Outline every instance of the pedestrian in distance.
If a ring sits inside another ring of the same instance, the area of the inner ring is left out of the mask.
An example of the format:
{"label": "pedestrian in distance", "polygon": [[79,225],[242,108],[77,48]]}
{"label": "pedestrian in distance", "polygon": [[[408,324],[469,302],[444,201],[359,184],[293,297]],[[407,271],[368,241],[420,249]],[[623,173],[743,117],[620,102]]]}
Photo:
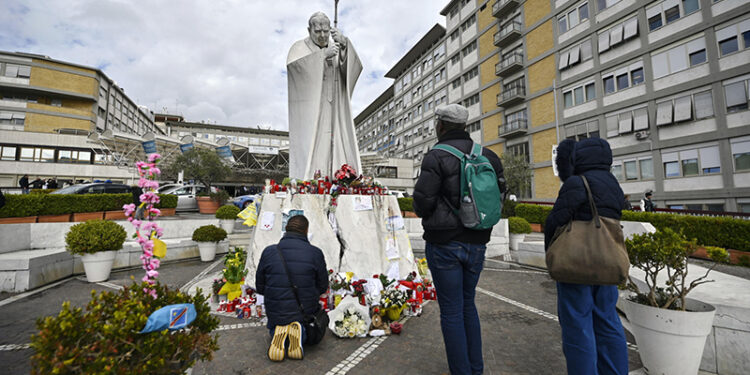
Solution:
{"label": "pedestrian in distance", "polygon": [[475,290],[484,264],[486,245],[489,241],[492,228],[479,230],[467,228],[456,210],[468,196],[462,196],[462,160],[455,154],[438,146],[446,145],[463,154],[486,158],[494,172],[493,182],[498,192],[496,202],[473,202],[477,204],[487,204],[500,210],[501,202],[500,192],[504,191],[503,167],[499,157],[493,152],[474,143],[465,128],[469,114],[466,108],[457,104],[438,107],[435,111],[437,116],[436,131],[438,138],[437,146],[427,153],[422,163],[421,172],[413,193],[415,213],[422,218],[427,261],[433,277],[440,309],[440,321],[449,367],[451,374],[481,374],[483,370],[481,331],[479,318],[475,304]]}
{"label": "pedestrian in distance", "polygon": [[633,210],[632,205],[630,202],[630,195],[626,194],[625,196],[624,194],[624,210],[631,211]]}
{"label": "pedestrian in distance", "polygon": [[[573,375],[628,375],[627,345],[623,328],[615,307],[618,297],[617,286],[577,284],[557,282],[559,324],[562,331],[562,345],[567,364],[567,373]],[[556,231],[573,220],[591,221],[593,217],[584,182],[580,176],[586,176],[599,216],[620,219],[624,204],[623,193],[616,178],[611,174],[612,154],[609,144],[601,138],[591,138],[579,141],[565,140],[558,145],[556,163],[560,178],[563,182],[552,210],[548,216],[544,227],[545,241],[545,252],[549,247]]]}
{"label": "pedestrian in distance", "polygon": [[22,176],[22,177],[19,181],[19,186],[20,186],[22,190],[22,194],[28,194],[30,191],[30,186],[29,179],[27,174],[26,174]]}
{"label": "pedestrian in distance", "polygon": [[44,181],[37,177],[31,184],[31,187],[34,189],[42,189],[43,185],[44,185]]}
{"label": "pedestrian in distance", "polygon": [[321,308],[318,298],[328,290],[328,274],[323,252],[317,247],[310,244],[307,237],[309,224],[308,219],[301,214],[289,218],[285,228],[286,232],[278,244],[266,247],[263,251],[258,265],[255,283],[257,293],[263,295],[268,319],[267,326],[272,337],[271,344],[268,351],[268,357],[273,361],[283,361],[286,352],[290,359],[303,359],[304,346],[318,343],[307,340],[309,336],[302,323],[305,316],[316,314]]}
{"label": "pedestrian in distance", "polygon": [[652,199],[653,194],[651,190],[647,190],[644,194],[644,198],[640,200],[640,208],[642,212],[655,212],[655,209],[656,205],[652,202],[651,197]]}

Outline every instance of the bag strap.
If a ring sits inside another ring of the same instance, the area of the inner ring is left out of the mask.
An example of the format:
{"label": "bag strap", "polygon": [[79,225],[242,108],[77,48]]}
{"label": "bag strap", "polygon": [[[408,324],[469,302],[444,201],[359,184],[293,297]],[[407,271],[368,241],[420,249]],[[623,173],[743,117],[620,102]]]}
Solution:
{"label": "bag strap", "polygon": [[451,154],[461,160],[465,157],[464,153],[458,149],[452,146],[444,144],[438,144],[432,147],[433,150],[440,150],[445,151]]}
{"label": "bag strap", "polygon": [[474,143],[470,154],[470,158],[473,159],[478,158],[476,157],[481,156],[482,148],[482,147],[480,144],[476,143]]}
{"label": "bag strap", "polygon": [[600,219],[598,213],[598,211],[595,205],[592,193],[586,177],[582,175],[580,175],[584,184],[586,190],[591,211],[596,227],[599,228],[601,227]]}
{"label": "bag strap", "polygon": [[299,298],[298,293],[298,289],[296,285],[292,281],[290,272],[289,272],[287,264],[282,253],[280,243],[276,246],[280,259],[281,257],[282,264],[286,273],[292,290],[298,305],[300,312],[304,318],[305,313],[302,305]]}

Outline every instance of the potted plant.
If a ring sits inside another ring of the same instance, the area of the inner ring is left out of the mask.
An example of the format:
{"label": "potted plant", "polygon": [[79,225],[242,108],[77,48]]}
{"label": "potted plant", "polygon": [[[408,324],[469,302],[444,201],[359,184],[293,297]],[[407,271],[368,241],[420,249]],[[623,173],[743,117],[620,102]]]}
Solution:
{"label": "potted plant", "polygon": [[[165,170],[168,176],[176,177],[179,171],[184,171],[184,178],[196,180],[205,186],[207,191],[211,191],[212,184],[216,181],[220,181],[226,178],[232,173],[230,167],[212,150],[195,148],[177,156],[174,160]],[[214,196],[208,197],[207,195],[196,197],[199,207],[200,213],[214,213],[223,202],[221,198],[228,199],[228,195]]]}
{"label": "potted plant", "polygon": [[508,225],[510,234],[509,239],[509,245],[511,250],[519,250],[519,243],[523,242],[526,234],[531,232],[531,226],[526,219],[519,217],[513,216],[508,218]]}
{"label": "potted plant", "polygon": [[126,237],[126,233],[123,227],[115,222],[102,220],[89,220],[72,226],[65,236],[66,248],[71,254],[81,255],[81,259],[83,264],[88,282],[100,282],[108,279],[117,250],[121,249]]}
{"label": "potted plant", "polygon": [[241,209],[233,205],[224,205],[219,208],[216,212],[215,216],[220,220],[220,225],[228,234],[232,234],[234,228],[235,220]]}
{"label": "potted plant", "polygon": [[381,313],[387,315],[388,319],[392,321],[397,321],[400,317],[405,305],[406,305],[408,298],[407,292],[400,290],[395,287],[391,287],[382,291],[381,301],[382,307]]}
{"label": "potted plant", "polygon": [[[210,308],[201,292],[191,296],[157,283],[152,286],[145,282],[136,284],[119,291],[92,292],[92,299],[85,308],[72,308],[69,302],[63,303],[60,313],[37,320],[38,333],[31,336],[31,347],[35,352],[31,358],[31,374],[71,373],[84,374],[104,373],[111,374],[182,374],[194,364],[196,360],[205,361],[211,360],[218,347],[217,337],[211,333],[218,327],[219,320],[210,314]],[[150,315],[155,311],[165,306],[185,303],[195,306],[196,317],[187,327],[175,330],[168,330],[140,333],[144,328]],[[151,294],[150,290],[156,291],[156,298]]]}
{"label": "potted plant", "polygon": [[224,283],[218,292],[219,295],[227,295],[227,301],[232,301],[242,295],[242,284],[249,270],[245,269],[246,252],[238,247],[226,255],[222,272]]}
{"label": "potted plant", "polygon": [[[711,331],[715,310],[713,306],[686,297],[690,291],[701,284],[712,281],[706,279],[710,271],[715,267],[716,263],[703,275],[688,281],[687,259],[697,249],[696,240],[687,240],[683,235],[667,228],[657,232],[636,235],[625,241],[631,265],[645,272],[645,280],[637,285],[630,276],[627,286],[633,293],[622,300],[622,307],[631,325],[641,359],[650,374],[697,374],[707,336]],[[727,262],[728,254],[724,249],[716,247],[708,247],[707,251],[712,260],[719,262]]]}
{"label": "potted plant", "polygon": [[193,232],[192,239],[198,243],[201,259],[202,261],[207,262],[212,261],[215,257],[218,242],[224,240],[227,236],[226,231],[214,225],[206,225],[198,228]]}

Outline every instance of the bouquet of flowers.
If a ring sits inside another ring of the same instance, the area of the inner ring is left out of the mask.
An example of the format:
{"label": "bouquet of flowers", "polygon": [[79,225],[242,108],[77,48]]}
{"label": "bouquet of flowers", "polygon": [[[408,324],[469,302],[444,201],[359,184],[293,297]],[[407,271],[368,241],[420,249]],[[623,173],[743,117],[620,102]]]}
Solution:
{"label": "bouquet of flowers", "polygon": [[248,272],[243,261],[244,256],[244,252],[232,252],[227,255],[227,259],[225,261],[225,267],[223,270],[223,275],[227,282],[233,284],[240,283],[244,279]]}
{"label": "bouquet of flowers", "polygon": [[337,182],[343,186],[347,186],[353,182],[358,179],[359,175],[357,174],[356,170],[347,164],[343,164],[341,168],[334,173],[334,177]]}
{"label": "bouquet of flowers", "polygon": [[393,307],[398,308],[402,307],[407,302],[408,298],[407,292],[399,289],[395,287],[385,289],[382,293],[381,302],[383,308],[386,309]]}
{"label": "bouquet of flowers", "polygon": [[218,295],[218,293],[225,283],[226,282],[222,279],[214,279],[212,284],[212,288],[213,294]]}
{"label": "bouquet of flowers", "polygon": [[347,282],[345,278],[341,276],[341,274],[333,272],[333,269],[329,269],[328,273],[329,275],[329,284],[330,288],[334,293],[338,291],[348,291],[350,286],[349,282]]}
{"label": "bouquet of flowers", "polygon": [[330,320],[329,329],[337,336],[342,338],[365,337],[368,333],[368,331],[371,321],[368,308],[359,304],[353,297],[346,297],[334,310],[329,313]]}

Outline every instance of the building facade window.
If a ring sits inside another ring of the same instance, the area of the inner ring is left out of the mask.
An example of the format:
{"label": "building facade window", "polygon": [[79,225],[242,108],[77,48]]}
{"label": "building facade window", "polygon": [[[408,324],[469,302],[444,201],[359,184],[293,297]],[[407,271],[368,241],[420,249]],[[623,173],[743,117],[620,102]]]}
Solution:
{"label": "building facade window", "polygon": [[626,182],[644,180],[653,180],[653,161],[651,157],[641,157],[639,158],[620,160],[614,161],[612,165],[612,172],[619,182]]}
{"label": "building facade window", "polygon": [[473,78],[477,76],[478,76],[479,70],[478,71],[478,66],[476,66],[465,73],[464,73],[462,77],[464,83],[467,82]]}
{"label": "building facade window", "polygon": [[[657,53],[651,55],[654,78],[656,79],[685,70],[696,65],[701,64],[706,62],[705,55],[706,48],[705,37],[701,36],[688,42],[672,47],[664,51]],[[702,54],[703,58],[699,58]]]}
{"label": "building facade window", "polygon": [[677,177],[684,177],[715,174],[719,174],[721,170],[718,145],[696,149],[683,150],[678,152],[662,152],[662,160],[664,167],[664,174],[666,178]]}
{"label": "building facade window", "polygon": [[5,66],[5,70],[3,75],[6,77],[15,78],[30,78],[31,67],[26,65],[22,65],[6,63]]}
{"label": "building facade window", "polygon": [[619,69],[602,74],[602,78],[605,95],[613,93],[634,86],[644,83],[643,61],[639,61],[625,67],[619,68]]}
{"label": "building facade window", "polygon": [[479,94],[477,93],[464,100],[463,104],[465,107],[469,107],[471,106],[479,103]]}
{"label": "building facade window", "polygon": [[743,141],[738,141],[732,140],[731,147],[732,154],[734,163],[734,168],[735,172],[746,172],[750,171],[750,139]]}
{"label": "building facade window", "polygon": [[0,160],[7,161],[12,161],[16,160],[16,149],[18,149],[14,146],[10,146],[4,145],[0,147]]}
{"label": "building facade window", "polygon": [[608,29],[603,31],[598,34],[598,50],[600,54],[637,36],[638,34],[638,26],[637,17],[633,17],[623,22],[616,25]]}
{"label": "building facade window", "polygon": [[579,105],[592,100],[596,99],[594,82],[588,82],[563,91],[564,108],[567,108]]}
{"label": "building facade window", "polygon": [[593,57],[591,40],[587,39],[581,43],[575,45],[559,54],[559,62],[558,69],[563,70],[583,62],[589,60]]}
{"label": "building facade window", "polygon": [[605,117],[607,129],[607,138],[612,138],[623,134],[627,134],[636,131],[647,130],[649,127],[649,120],[647,107],[642,107],[640,108],[630,109],[618,113],[608,114]]}
{"label": "building facade window", "polygon": [[478,41],[474,40],[462,49],[461,52],[462,56],[464,57],[475,51],[477,48],[477,42]]}
{"label": "building facade window", "polygon": [[597,8],[598,12],[600,12],[607,8],[608,8],[622,0],[597,0]]}
{"label": "building facade window", "polygon": [[466,126],[466,131],[470,133],[478,131],[481,129],[481,125],[479,121],[476,121],[471,123]]}
{"label": "building facade window", "polygon": [[584,2],[575,6],[558,17],[559,34],[562,34],[573,28],[579,24],[589,19],[588,2]]}
{"label": "building facade window", "polygon": [[700,119],[710,117],[714,115],[713,106],[712,94],[710,90],[703,92],[679,97],[665,101],[657,102],[656,125],[660,126],[687,121]]}
{"label": "building facade window", "polygon": [[724,89],[727,112],[728,113],[743,111],[748,109],[748,85],[750,85],[750,80],[742,80],[742,81],[725,84]]}
{"label": "building facade window", "polygon": [[0,124],[4,124],[23,125],[25,121],[26,114],[24,112],[4,111],[0,111]]}
{"label": "building facade window", "polygon": [[750,48],[750,19],[748,19],[743,21],[716,31],[716,37],[718,44],[721,57],[734,53],[738,51]]}
{"label": "building facade window", "polygon": [[591,121],[575,124],[565,125],[564,129],[565,133],[565,138],[575,140],[577,141],[588,138],[599,138],[599,127],[598,120]]}
{"label": "building facade window", "polygon": [[472,14],[467,20],[462,23],[460,27],[462,32],[466,30],[472,26],[476,23],[476,13],[474,14]]}
{"label": "building facade window", "polygon": [[664,0],[646,10],[647,18],[649,25],[649,30],[652,31],[656,30],[662,27],[699,10],[700,8],[699,0]]}

